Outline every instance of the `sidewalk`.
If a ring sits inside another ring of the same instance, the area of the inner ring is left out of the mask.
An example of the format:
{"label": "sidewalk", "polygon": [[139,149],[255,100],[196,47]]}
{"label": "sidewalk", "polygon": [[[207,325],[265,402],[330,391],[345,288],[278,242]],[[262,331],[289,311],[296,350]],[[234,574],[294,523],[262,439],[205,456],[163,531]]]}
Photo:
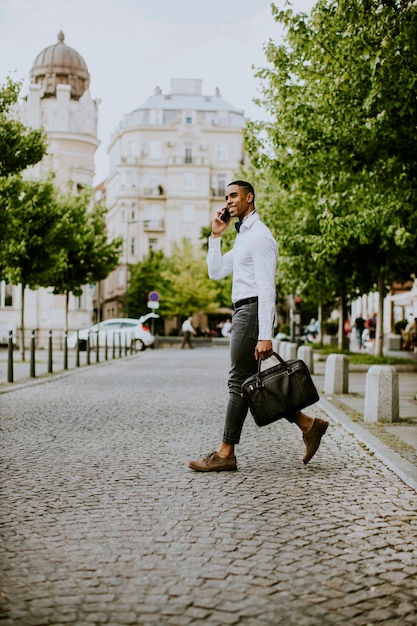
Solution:
{"label": "sidewalk", "polygon": [[413,371],[413,367],[402,365],[398,366],[399,382],[399,407],[400,421],[392,423],[367,424],[363,418],[364,414],[366,379],[368,367],[351,365],[349,369],[349,385],[347,394],[328,396],[324,392],[325,361],[315,361],[313,379],[320,394],[320,405],[330,416],[335,422],[340,424],[345,430],[356,437],[361,443],[375,454],[380,460],[417,491],[417,401],[415,397],[417,393],[417,371]]}

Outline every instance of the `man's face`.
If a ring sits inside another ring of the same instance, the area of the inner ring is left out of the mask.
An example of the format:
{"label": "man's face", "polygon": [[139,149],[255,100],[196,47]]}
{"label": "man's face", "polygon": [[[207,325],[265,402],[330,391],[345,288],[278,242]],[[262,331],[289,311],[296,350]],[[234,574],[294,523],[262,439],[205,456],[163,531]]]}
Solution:
{"label": "man's face", "polygon": [[241,220],[248,214],[252,207],[249,203],[253,201],[252,193],[248,192],[246,188],[235,185],[229,185],[226,190],[225,198],[227,205],[227,207],[232,217],[237,217]]}

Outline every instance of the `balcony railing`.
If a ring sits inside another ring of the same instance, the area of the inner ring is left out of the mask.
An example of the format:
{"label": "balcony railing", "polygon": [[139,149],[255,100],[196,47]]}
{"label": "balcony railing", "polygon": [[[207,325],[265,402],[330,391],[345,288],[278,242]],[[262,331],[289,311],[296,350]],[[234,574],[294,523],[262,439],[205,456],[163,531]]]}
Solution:
{"label": "balcony railing", "polygon": [[144,220],[144,230],[146,231],[163,232],[164,230],[164,221],[161,219],[151,219],[147,220]]}

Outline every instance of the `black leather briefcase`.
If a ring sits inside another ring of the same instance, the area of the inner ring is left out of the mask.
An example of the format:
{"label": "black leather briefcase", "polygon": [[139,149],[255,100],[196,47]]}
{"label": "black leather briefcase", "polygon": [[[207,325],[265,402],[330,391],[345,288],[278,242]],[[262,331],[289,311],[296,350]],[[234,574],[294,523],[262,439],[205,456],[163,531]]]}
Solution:
{"label": "black leather briefcase", "polygon": [[261,370],[262,360],[258,360],[258,372],[246,379],[242,386],[242,395],[247,399],[252,416],[258,426],[264,426],[282,418],[296,414],[304,408],[313,404],[320,399],[306,363],[299,359],[285,361],[274,351],[274,356],[280,361],[277,365]]}

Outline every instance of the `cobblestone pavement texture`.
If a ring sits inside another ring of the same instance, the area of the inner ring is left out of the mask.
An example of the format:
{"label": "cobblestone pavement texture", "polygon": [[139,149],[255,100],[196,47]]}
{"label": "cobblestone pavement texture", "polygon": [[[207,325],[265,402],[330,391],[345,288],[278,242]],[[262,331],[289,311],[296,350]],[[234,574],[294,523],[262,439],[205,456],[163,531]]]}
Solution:
{"label": "cobblestone pavement texture", "polygon": [[[2,626],[84,625],[263,626],[405,625],[417,623],[417,526],[416,493],[336,422],[332,422],[317,454],[307,467],[302,464],[304,449],[299,430],[285,421],[258,429],[249,416],[237,454],[239,472],[199,474],[187,468],[188,461],[216,448],[221,434],[226,403],[227,348],[201,348],[194,350],[152,350],[0,395],[2,431]],[[318,404],[310,409],[311,415],[327,417]]]}

